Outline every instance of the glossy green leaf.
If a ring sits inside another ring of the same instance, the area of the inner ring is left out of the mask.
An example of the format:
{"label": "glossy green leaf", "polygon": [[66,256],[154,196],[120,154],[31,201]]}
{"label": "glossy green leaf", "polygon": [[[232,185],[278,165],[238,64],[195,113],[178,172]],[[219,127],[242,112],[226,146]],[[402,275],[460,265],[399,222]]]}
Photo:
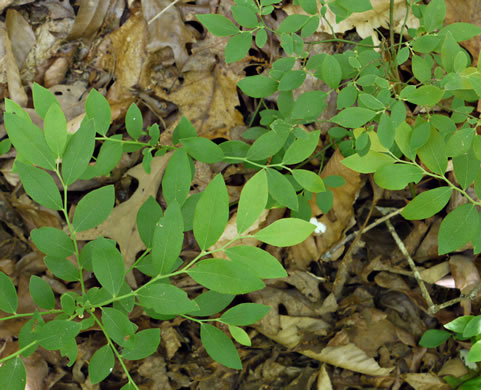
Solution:
{"label": "glossy green leaf", "polygon": [[331,117],[331,121],[338,124],[343,127],[354,128],[360,127],[364,125],[368,122],[373,119],[376,114],[375,111],[360,107],[350,107],[343,110],[332,118]]}
{"label": "glossy green leaf", "polygon": [[155,270],[160,274],[166,274],[171,272],[172,268],[181,252],[184,238],[183,228],[184,230],[182,215],[179,205],[176,201],[173,201],[167,208],[163,217],[161,217],[155,226],[153,235],[152,248],[152,262]]}
{"label": "glossy green leaf", "polygon": [[138,231],[143,243],[145,244],[147,248],[152,248],[152,240],[156,224],[163,215],[162,208],[152,196],[149,197],[143,204],[139,209],[136,220],[137,222],[137,227]]}
{"label": "glossy green leaf", "polygon": [[242,32],[233,36],[228,42],[225,48],[225,60],[226,64],[232,63],[241,60],[246,57],[250,48],[252,44],[252,34],[249,32]]}
{"label": "glossy green leaf", "polygon": [[145,329],[137,333],[129,339],[124,348],[122,352],[122,357],[128,360],[138,360],[143,359],[155,353],[160,343],[160,328],[153,328],[151,329]]}
{"label": "glossy green leaf", "polygon": [[196,16],[201,23],[207,28],[210,33],[217,36],[230,36],[239,33],[239,28],[231,21],[222,15],[214,14],[197,14]]}
{"label": "glossy green leaf", "polygon": [[291,171],[295,180],[304,188],[309,191],[314,193],[321,192],[325,191],[325,187],[321,177],[317,174],[311,171],[300,169],[295,169]]}
{"label": "glossy green leaf", "polygon": [[207,323],[201,323],[201,341],[207,353],[217,362],[227,367],[235,369],[242,369],[242,364],[237,351],[233,343],[227,335],[219,329]]}
{"label": "glossy green leaf", "polygon": [[205,250],[214,244],[219,239],[223,232],[228,221],[229,213],[229,199],[226,187],[222,175],[218,174],[208,185],[202,194],[195,209],[193,228],[195,238],[201,250]]}
{"label": "glossy green leaf", "polygon": [[96,384],[100,382],[110,375],[113,369],[115,362],[114,354],[109,344],[107,344],[95,351],[95,352],[91,358],[88,367],[88,372],[91,385],[92,384]]}
{"label": "glossy green leaf", "polygon": [[259,278],[239,264],[237,263],[222,259],[207,259],[199,262],[192,268],[187,271],[188,275],[192,277],[196,282],[212,290],[226,294],[242,294],[262,289],[265,285]]}
{"label": "glossy green leaf", "polygon": [[247,269],[259,278],[264,279],[287,277],[287,272],[278,260],[268,252],[257,247],[240,245],[225,249],[226,255],[231,259],[233,263],[236,263]]}
{"label": "glossy green leaf", "polygon": [[298,210],[298,202],[296,192],[294,188],[288,179],[278,171],[274,169],[267,169],[266,171],[268,182],[268,187],[269,193],[273,199],[280,203],[280,204],[289,208],[292,210]]}
{"label": "glossy green leaf", "polygon": [[14,390],[25,390],[26,382],[26,370],[24,365],[22,361],[19,357],[16,357],[11,359],[4,362],[0,368],[0,385],[3,389]]}
{"label": "glossy green leaf", "polygon": [[430,329],[425,332],[419,341],[419,345],[426,348],[436,348],[442,344],[451,337],[451,334],[447,331],[435,329]]}
{"label": "glossy green leaf", "polygon": [[120,345],[124,345],[126,341],[130,336],[134,335],[138,327],[128,319],[128,316],[119,310],[112,308],[108,307],[104,307],[102,310],[102,322],[110,338]]}
{"label": "glossy green leaf", "polygon": [[34,107],[36,111],[43,120],[52,104],[60,105],[56,97],[51,91],[35,82],[34,82],[32,90]]}
{"label": "glossy green leaf", "polygon": [[246,331],[239,327],[231,325],[228,325],[229,331],[233,339],[237,341],[239,343],[246,346],[251,346],[252,344],[249,336]]}
{"label": "glossy green leaf", "polygon": [[44,259],[45,264],[51,273],[57,277],[66,281],[78,281],[80,276],[79,271],[74,264],[68,260],[64,257],[60,257],[54,255],[50,256],[46,256]]}
{"label": "glossy green leaf", "polygon": [[469,362],[473,363],[481,361],[481,341],[477,341],[472,345],[467,357],[467,362]]}
{"label": "glossy green leaf", "polygon": [[449,201],[452,193],[452,188],[445,186],[429,190],[422,193],[415,197],[404,209],[401,213],[403,217],[409,220],[419,220],[428,218],[436,214],[444,208]]}
{"label": "glossy green leaf", "polygon": [[172,141],[175,146],[177,144],[181,141],[179,140],[185,138],[196,137],[197,136],[197,132],[195,128],[192,124],[189,119],[184,116],[182,116],[180,121],[179,123],[174,130],[172,137]]}
{"label": "glossy green leaf", "polygon": [[184,148],[187,153],[197,160],[209,164],[221,161],[224,157],[224,153],[220,147],[212,141],[206,138],[199,137],[182,138],[180,141]]}
{"label": "glossy green leaf", "polygon": [[189,192],[192,179],[191,168],[191,164],[187,155],[183,149],[177,149],[169,160],[164,174],[162,180],[162,192],[168,206],[175,200],[179,206],[182,206]]}
{"label": "glossy green leaf", "polygon": [[16,159],[15,166],[19,175],[26,193],[36,202],[44,206],[54,210],[60,210],[63,208],[63,204],[61,196],[56,184],[50,174],[39,168],[24,164],[17,160]]}
{"label": "glossy green leaf", "polygon": [[194,301],[198,306],[198,310],[187,313],[190,315],[197,316],[195,317],[210,316],[216,314],[225,309],[233,300],[235,296],[230,294],[223,294],[212,290],[208,290],[195,298]]}
{"label": "glossy green leaf", "polygon": [[48,350],[59,350],[71,340],[75,338],[78,334],[82,325],[78,322],[63,320],[52,320],[41,327],[38,336],[38,341],[41,346]]}
{"label": "glossy green leaf", "polygon": [[260,216],[264,210],[267,203],[268,193],[267,176],[265,170],[262,170],[257,173],[245,184],[240,196],[237,214],[237,229],[238,233],[242,233],[250,227]]}
{"label": "glossy green leaf", "polygon": [[261,98],[269,96],[273,94],[277,91],[278,86],[278,82],[268,77],[261,75],[255,75],[246,77],[238,82],[237,85],[241,90],[243,92],[247,95],[254,98]]}
{"label": "glossy green leaf", "polygon": [[92,191],[83,197],[78,203],[73,216],[73,227],[77,232],[84,231],[97,226],[106,220],[112,211],[115,199],[114,185],[108,185]]}
{"label": "glossy green leaf", "polygon": [[62,162],[62,168],[61,170],[63,179],[66,185],[70,185],[80,178],[87,168],[94,151],[95,145],[95,133],[94,122],[89,120],[84,120],[80,127],[70,140],[67,145]]}
{"label": "glossy green leaf", "polygon": [[151,308],[160,314],[176,314],[176,315],[188,313],[197,310],[198,308],[195,302],[189,299],[185,291],[170,284],[162,283],[154,283],[138,290],[136,294],[141,305],[147,308]]}
{"label": "glossy green leaf", "polygon": [[49,310],[54,309],[55,305],[55,299],[53,291],[49,284],[44,280],[36,275],[32,275],[30,279],[29,288],[30,294],[34,301],[37,306],[44,309]]}
{"label": "glossy green leaf", "polygon": [[7,313],[16,313],[18,305],[18,299],[16,290],[14,285],[10,278],[4,273],[0,271],[0,310],[1,310]]}
{"label": "glossy green leaf", "polygon": [[[473,234],[477,232],[480,222],[477,210],[472,203],[460,205],[452,211],[445,217],[440,226],[438,236],[438,253],[441,255],[457,250],[466,244],[471,241]],[[470,230],[466,230],[468,226]]]}
{"label": "glossy green leaf", "polygon": [[300,138],[294,141],[287,149],[284,155],[283,160],[283,164],[288,165],[298,164],[306,159],[313,154],[318,145],[320,134],[319,130],[308,133],[305,138]]}
{"label": "glossy green leaf", "polygon": [[64,257],[68,257],[74,253],[74,244],[70,237],[63,231],[59,229],[45,226],[31,231],[31,237],[34,243],[40,251],[47,255]]}
{"label": "glossy green leaf", "polygon": [[235,306],[226,311],[220,318],[220,322],[221,321],[230,325],[240,326],[244,326],[253,324],[257,322],[265,316],[270,310],[270,306],[260,304],[252,303],[243,303]]}
{"label": "glossy green leaf", "polygon": [[106,243],[107,244],[97,246],[92,256],[92,264],[94,273],[101,286],[105,288],[113,297],[117,296],[124,281],[125,271],[124,259],[118,249]]}
{"label": "glossy green leaf", "polygon": [[283,247],[296,245],[304,241],[315,229],[315,225],[300,219],[292,218],[283,218],[262,229],[255,234],[255,238],[265,243],[276,246]]}
{"label": "glossy green leaf", "polygon": [[424,175],[422,170],[418,166],[403,164],[388,164],[390,165],[383,166],[378,169],[374,175],[375,182],[382,188],[390,190],[403,190],[409,183],[413,182],[417,184],[422,178]]}
{"label": "glossy green leaf", "polygon": [[462,333],[463,337],[468,337],[468,338],[480,335],[481,333],[481,316],[477,315],[479,316],[473,316],[471,320],[467,322],[464,328]]}
{"label": "glossy green leaf", "polygon": [[141,111],[135,103],[132,103],[129,108],[126,114],[125,121],[126,129],[128,133],[134,140],[138,140],[142,133],[143,125],[143,119]]}
{"label": "glossy green leaf", "polygon": [[86,114],[87,118],[92,119],[94,123],[94,127],[95,131],[102,135],[106,135],[107,132],[110,126],[111,118],[111,111],[110,106],[106,98],[100,93],[94,89],[92,89],[89,94],[86,100],[85,106]]}
{"label": "glossy green leaf", "polygon": [[56,157],[62,157],[67,141],[67,122],[64,114],[62,110],[58,104],[52,104],[48,110],[45,116],[44,121],[44,131],[45,137],[47,144]]}
{"label": "glossy green leaf", "polygon": [[48,170],[55,170],[56,166],[56,157],[50,149],[45,139],[44,134],[40,128],[31,122],[15,114],[9,113],[5,113],[4,116],[5,127],[10,140],[20,156],[25,160]]}

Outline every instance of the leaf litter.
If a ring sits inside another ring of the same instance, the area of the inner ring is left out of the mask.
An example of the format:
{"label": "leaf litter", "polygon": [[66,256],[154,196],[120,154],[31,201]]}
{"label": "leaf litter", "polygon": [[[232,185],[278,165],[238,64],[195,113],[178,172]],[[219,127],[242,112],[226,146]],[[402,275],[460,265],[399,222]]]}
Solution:
{"label": "leaf litter", "polygon": [[[129,318],[142,328],[159,326],[163,337],[159,352],[139,362],[128,362],[128,369],[143,388],[256,389],[264,387],[316,389],[381,388],[447,389],[442,375],[463,376],[467,369],[458,354],[460,347],[453,343],[432,351],[416,346],[421,334],[428,328],[453,319],[460,313],[445,309],[430,315],[404,257],[382,223],[360,236],[349,253],[352,258],[341,294],[333,294],[333,284],[345,251],[364,222],[374,199],[373,189],[357,174],[340,164],[341,156],[337,150],[326,163],[320,177],[343,176],[345,185],[333,189],[333,207],[325,214],[311,201],[311,215],[325,226],[326,232],[312,235],[303,243],[287,250],[266,246],[267,250],[285,264],[289,277],[267,282],[267,288],[247,295],[244,299],[272,306],[268,316],[247,330],[253,340],[253,348],[239,348],[245,367],[238,373],[213,363],[202,348],[196,326],[180,318],[158,324],[134,311]],[[107,96],[113,112],[112,132],[124,132],[120,123],[132,101],[139,105],[147,125],[160,121],[162,129],[161,142],[168,143],[181,114],[190,118],[200,135],[213,139],[234,139],[232,129],[245,129],[247,113],[256,110],[253,101],[239,94],[236,85],[251,63],[263,68],[281,56],[277,42],[239,63],[225,65],[223,50],[227,40],[199,32],[194,15],[214,11],[209,1],[179,2],[170,8],[168,0],[78,2],[73,8],[68,1],[7,1],[0,1],[0,11],[7,17],[0,24],[0,96],[12,98],[31,114],[29,84],[36,80],[52,90],[58,97],[73,133],[83,117],[83,100],[92,86]],[[17,282],[21,309],[32,310],[26,275],[38,274],[59,293],[78,290],[78,284],[65,285],[48,272],[39,253],[26,238],[35,226],[64,226],[61,217],[35,204],[18,188],[13,192],[6,190],[19,184],[11,170],[12,154],[2,161],[0,213],[0,269]],[[129,267],[144,247],[135,226],[136,211],[150,195],[162,202],[159,188],[169,155],[153,158],[151,175],[146,175],[135,152],[121,161],[111,177],[78,182],[74,189],[74,200],[82,191],[129,178],[137,181],[137,188],[117,204],[108,220],[98,227],[78,235],[85,243],[102,235],[116,240]],[[438,302],[457,296],[454,288],[467,291],[480,281],[475,259],[462,253],[447,260],[437,257],[437,233],[440,222],[436,217],[410,224],[395,216],[391,219]],[[82,370],[103,339],[97,328],[79,334],[79,360],[70,369],[56,352],[40,350],[25,362],[31,389],[90,389]],[[361,20],[349,19],[338,26],[332,19],[336,31],[345,33],[355,27],[362,38],[386,22],[386,6],[375,0],[374,11]],[[7,354],[19,348],[13,337],[25,322],[20,320],[1,328]],[[201,191],[213,176],[226,167],[203,165],[194,192]],[[283,217],[285,209],[267,211],[254,225],[254,230]],[[189,277],[174,279],[179,287],[187,286],[196,294],[202,291]],[[379,200],[402,206],[408,195],[393,200],[391,192],[383,191]],[[113,388],[124,382],[117,366],[105,385]],[[236,214],[232,214],[222,241],[236,234]],[[460,310],[467,315],[479,309],[479,302],[462,302]],[[188,234],[182,253],[194,257],[197,250]],[[448,0],[448,20],[458,21],[457,3]],[[477,2],[466,1],[464,15],[479,15]],[[479,41],[471,40],[465,46],[475,58],[479,53]],[[238,200],[242,185],[229,186],[230,201]],[[275,10],[278,17],[295,12],[295,6],[287,5]],[[131,274],[128,281],[133,287],[141,280],[139,275]],[[230,18],[230,1],[218,8]],[[237,169],[232,177],[251,174]],[[312,168],[318,170],[322,163],[313,159]],[[273,26],[280,22],[268,17]],[[372,219],[382,217],[374,211]],[[248,245],[260,245],[255,239]],[[0,123],[2,137],[6,133]]]}

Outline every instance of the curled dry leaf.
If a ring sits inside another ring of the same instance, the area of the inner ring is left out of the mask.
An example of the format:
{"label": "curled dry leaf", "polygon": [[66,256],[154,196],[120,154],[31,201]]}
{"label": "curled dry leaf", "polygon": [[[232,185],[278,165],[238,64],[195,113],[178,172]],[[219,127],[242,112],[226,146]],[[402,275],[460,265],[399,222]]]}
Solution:
{"label": "curled dry leaf", "polygon": [[405,381],[416,390],[449,390],[452,388],[446,384],[443,380],[434,374],[428,373],[409,373],[404,375]]}
{"label": "curled dry leaf", "polygon": [[459,255],[455,255],[450,257],[449,261],[449,265],[452,275],[454,279],[456,288],[458,288],[462,294],[469,294],[474,288],[480,284],[480,277],[478,269],[474,263],[474,259],[465,256]]}
{"label": "curled dry leaf", "polygon": [[68,38],[72,40],[84,37],[87,38],[91,38],[98,30],[101,26],[110,4],[110,0],[100,0],[96,1],[86,0],[79,0],[79,9],[73,26]]}
{"label": "curled dry leaf", "polygon": [[29,24],[19,12],[11,8],[7,10],[6,17],[6,26],[12,45],[12,50],[17,64],[20,70],[21,69],[30,51],[35,44],[36,39],[34,32]]}

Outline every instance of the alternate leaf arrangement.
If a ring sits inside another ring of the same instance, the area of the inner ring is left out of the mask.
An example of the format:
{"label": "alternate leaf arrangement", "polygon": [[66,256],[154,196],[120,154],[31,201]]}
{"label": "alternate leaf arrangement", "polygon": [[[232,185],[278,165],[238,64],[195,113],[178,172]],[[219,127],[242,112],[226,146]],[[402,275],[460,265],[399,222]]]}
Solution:
{"label": "alternate leaf arrangement", "polygon": [[[53,93],[35,83],[33,89],[34,108],[44,122],[44,130],[36,126],[21,107],[6,98],[4,119],[9,139],[0,144],[1,152],[9,151],[11,141],[17,152],[14,168],[27,194],[37,203],[64,214],[68,232],[49,227],[32,230],[30,239],[45,256],[44,262],[51,273],[62,280],[80,283],[80,291],[61,294],[58,310],[54,294],[47,281],[32,275],[29,292],[41,311],[17,314],[18,296],[10,277],[0,272],[0,310],[10,314],[1,321],[31,316],[19,333],[19,351],[0,359],[0,383],[12,389],[24,389],[26,374],[22,360],[40,346],[48,350],[57,350],[73,364],[77,356],[76,335],[96,325],[104,334],[106,343],[90,358],[89,379],[93,385],[108,377],[117,359],[125,372],[128,381],[122,389],[138,389],[124,361],[142,359],[154,353],[161,342],[159,328],[141,329],[128,318],[136,305],[154,320],[170,320],[179,315],[199,324],[201,340],[208,354],[221,364],[236,369],[243,367],[233,341],[213,323],[224,324],[234,340],[243,345],[250,345],[249,335],[240,327],[255,323],[268,312],[269,306],[245,302],[226,309],[238,295],[264,288],[263,280],[288,276],[279,261],[262,248],[231,244],[249,236],[267,244],[284,247],[299,244],[314,231],[309,202],[312,196],[325,214],[332,207],[332,188],[345,184],[338,175],[321,179],[318,172],[300,168],[326,150],[318,150],[321,130],[307,131],[302,125],[318,122],[330,93],[337,93],[338,114],[329,120],[336,125],[329,130],[331,145],[339,148],[346,157],[342,163],[359,173],[374,173],[374,180],[382,189],[399,190],[420,182],[427,175],[446,184],[416,195],[401,213],[407,219],[425,219],[443,210],[455,190],[468,200],[445,216],[439,231],[439,254],[446,254],[472,242],[475,253],[481,252],[481,218],[477,208],[481,203],[466,192],[473,181],[477,197],[481,197],[481,138],[475,130],[479,120],[472,115],[472,103],[481,97],[481,71],[470,66],[470,55],[457,43],[481,33],[481,28],[463,22],[442,27],[446,12],[444,0],[432,0],[427,6],[407,0],[407,12],[413,12],[420,22],[420,28],[406,28],[407,14],[397,42],[392,26],[388,37],[375,47],[371,38],[356,42],[341,40],[354,48],[341,54],[310,54],[309,47],[322,42],[306,42],[322,21],[329,25],[325,12],[332,10],[338,23],[355,12],[371,10],[370,0],[298,1],[306,15],[288,15],[274,31],[263,20],[281,0],[236,0],[231,13],[241,29],[225,16],[208,14],[196,16],[213,35],[230,37],[224,53],[228,63],[244,59],[254,40],[259,49],[266,44],[270,33],[278,37],[286,56],[275,61],[267,73],[246,77],[237,84],[247,96],[262,99],[248,129],[242,136],[247,141],[229,141],[218,144],[199,136],[189,120],[183,117],[173,133],[172,145],[159,145],[160,129],[157,124],[144,129],[141,111],[133,103],[124,119],[129,140],[119,135],[107,136],[111,120],[110,105],[100,93],[92,89],[86,101],[86,116],[75,134],[68,133],[66,119]],[[100,237],[80,247],[75,234],[96,227],[109,217],[115,202],[114,188],[110,185],[88,192],[71,212],[67,190],[77,181],[110,174],[125,153],[142,150],[144,170],[149,173],[153,158],[171,153],[162,182],[163,207],[152,196],[139,209],[136,225],[146,249],[128,270],[114,240]],[[237,208],[237,237],[219,248],[211,249],[224,232],[229,218],[229,198],[222,174],[215,176],[202,193],[189,195],[194,173],[194,160],[210,164],[220,162],[245,165],[254,172],[243,188]],[[281,219],[251,234],[247,232],[267,208],[288,207],[291,217]],[[206,290],[192,299],[170,279],[185,273]],[[192,231],[201,252],[189,262],[181,256],[185,232]],[[293,91],[302,86],[308,74],[326,83],[330,90],[303,92],[295,99]],[[143,285],[132,290],[125,278],[134,268],[151,279]],[[398,67],[410,60],[414,77],[404,82]],[[101,287],[85,288],[83,271],[92,272]],[[422,107],[415,119],[407,115],[406,103]],[[277,93],[277,109],[269,108],[263,99]],[[445,176],[451,158],[456,183]],[[91,163],[96,143],[102,143],[95,164]],[[212,258],[212,253],[222,251],[228,259]],[[450,116],[436,113],[437,107],[450,112]],[[259,113],[259,126],[251,126]],[[394,4],[391,0],[391,27]],[[412,38],[404,42],[405,32]]]}

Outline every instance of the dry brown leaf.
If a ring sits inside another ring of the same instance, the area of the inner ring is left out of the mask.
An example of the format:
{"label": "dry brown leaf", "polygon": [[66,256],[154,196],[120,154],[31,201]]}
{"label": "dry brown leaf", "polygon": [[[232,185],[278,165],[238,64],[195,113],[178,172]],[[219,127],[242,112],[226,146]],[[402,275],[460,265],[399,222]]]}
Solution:
{"label": "dry brown leaf", "polygon": [[81,37],[90,38],[96,33],[102,24],[110,4],[110,0],[100,0],[96,1],[86,0],[80,0],[78,13],[71,31],[68,37],[70,40],[81,38]]}
{"label": "dry brown leaf", "polygon": [[319,371],[318,378],[317,386],[317,390],[333,390],[332,386],[331,381],[327,372],[325,364],[321,364]]}
{"label": "dry brown leaf", "polygon": [[11,8],[7,10],[6,21],[6,26],[12,45],[12,50],[17,64],[20,70],[21,69],[31,49],[35,45],[36,39],[35,35],[30,25],[18,11]]}
{"label": "dry brown leaf", "polygon": [[302,351],[302,354],[312,358],[332,365],[368,375],[377,376],[384,376],[389,374],[392,370],[392,368],[382,368],[374,359],[370,357],[353,343],[348,343],[347,345],[335,346],[327,346],[319,352],[306,349]]}
{"label": "dry brown leaf", "polygon": [[429,373],[409,373],[404,375],[405,381],[416,390],[450,390],[451,388],[449,385],[436,375]]}
{"label": "dry brown leaf", "polygon": [[[118,243],[127,267],[131,266],[135,260],[137,253],[145,249],[145,246],[140,238],[137,228],[136,217],[139,209],[150,196],[156,197],[166,166],[172,153],[154,158],[151,164],[151,173],[150,175],[145,172],[141,163],[126,172],[126,175],[132,176],[138,180],[138,188],[128,200],[115,207],[107,220],[97,227],[77,234],[76,238],[79,240],[93,240],[100,236],[108,237],[114,240]],[[128,281],[134,288],[135,282],[130,272],[127,276]]]}

